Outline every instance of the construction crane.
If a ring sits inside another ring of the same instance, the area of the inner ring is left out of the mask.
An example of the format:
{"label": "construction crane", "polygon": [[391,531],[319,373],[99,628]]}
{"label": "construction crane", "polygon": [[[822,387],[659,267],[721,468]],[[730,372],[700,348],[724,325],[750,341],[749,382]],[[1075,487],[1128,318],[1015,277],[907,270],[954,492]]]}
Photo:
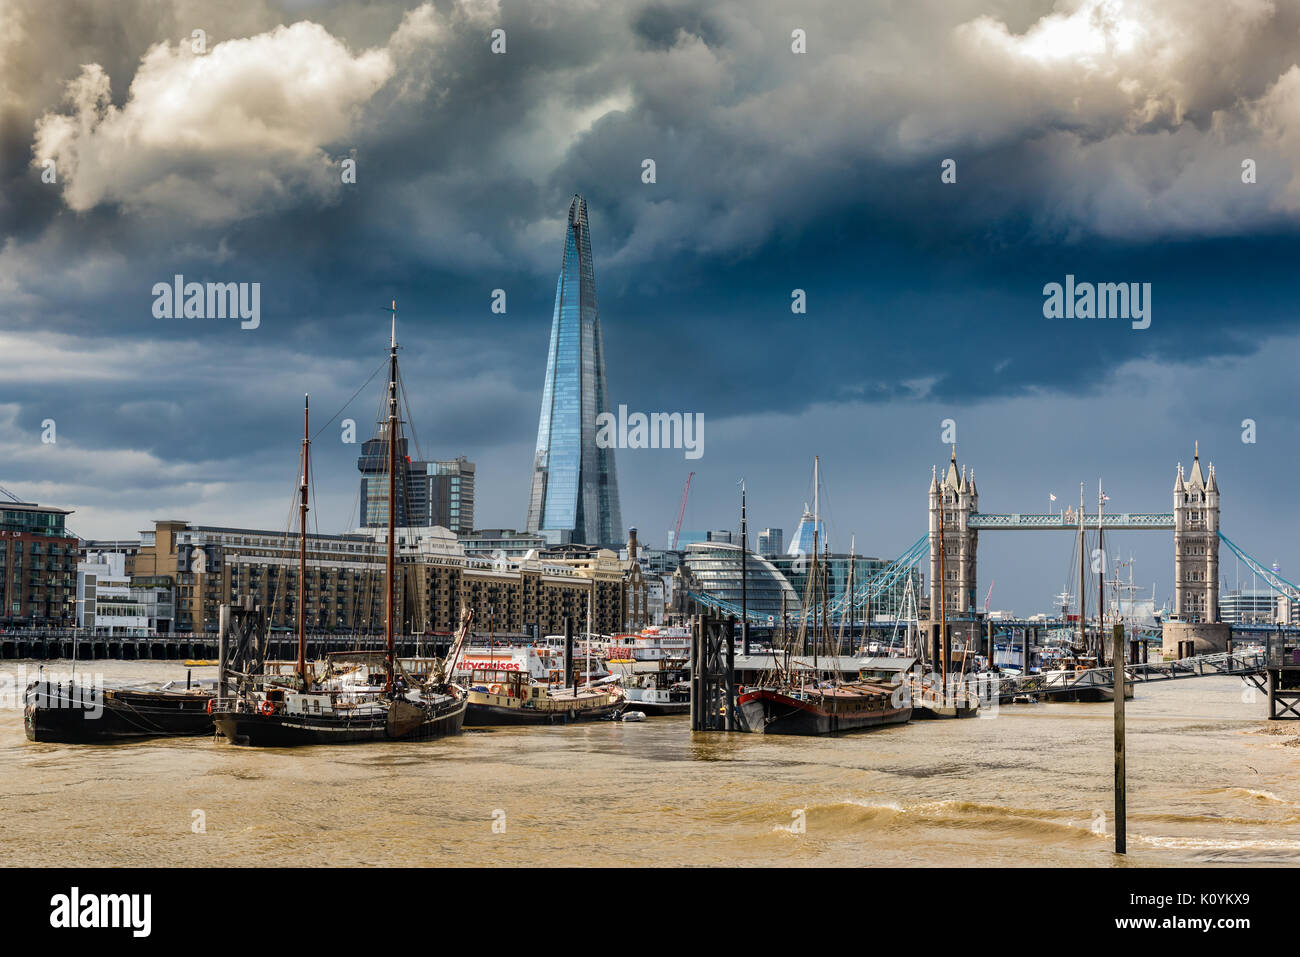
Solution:
{"label": "construction crane", "polygon": [[992,581],[984,603],[984,611],[987,616],[989,610],[991,595],[996,581]]}
{"label": "construction crane", "polygon": [[677,548],[678,545],[691,483],[694,473],[692,470],[688,476],[681,498],[670,548]]}

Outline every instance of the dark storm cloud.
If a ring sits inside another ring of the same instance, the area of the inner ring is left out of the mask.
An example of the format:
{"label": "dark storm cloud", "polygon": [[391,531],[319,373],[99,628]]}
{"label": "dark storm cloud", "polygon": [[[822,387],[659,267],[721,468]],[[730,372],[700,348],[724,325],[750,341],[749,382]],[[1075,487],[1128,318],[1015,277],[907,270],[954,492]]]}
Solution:
{"label": "dark storm cloud", "polygon": [[[1266,336],[1295,330],[1289,291],[1300,207],[1300,72],[1294,53],[1300,10],[1254,0],[1104,0],[887,4],[675,3],[190,3],[60,4],[18,0],[0,11],[0,321],[11,363],[59,370],[61,389],[45,388],[53,373],[9,381],[1,397],[19,450],[52,406],[70,444],[105,457],[135,449],[133,480],[159,491],[181,480],[214,486],[181,502],[240,501],[218,485],[251,475],[272,484],[304,390],[324,419],[345,401],[383,356],[386,302],[399,299],[406,374],[426,455],[470,454],[481,462],[481,523],[521,521],[519,476],[530,458],[565,212],[574,191],[588,197],[607,357],[616,399],[636,408],[704,411],[711,423],[767,415],[786,423],[831,405],[887,417],[896,408],[1099,396],[1118,387],[1116,370],[1198,364],[1208,356],[1248,356]],[[1085,280],[1153,283],[1152,328],[1043,319],[1042,287],[1071,273]],[[262,327],[152,318],[152,285],[179,272],[189,280],[262,283]],[[355,449],[320,447],[345,500]],[[675,465],[649,471],[647,495],[679,494]],[[91,487],[97,468],[118,481],[126,465],[91,455],[80,464]],[[16,456],[13,480],[38,480],[46,460]],[[44,153],[58,159],[59,183],[39,181]],[[957,159],[958,183],[940,183],[940,161]],[[806,290],[808,315],[791,314],[791,290]],[[373,394],[350,410],[367,432]],[[1259,183],[1242,185],[1240,163],[1257,160]],[[355,157],[358,182],[342,184],[338,164]],[[509,52],[492,55],[489,35],[504,27]],[[807,31],[808,53],[791,53],[793,29]],[[505,316],[488,310],[496,288],[509,296]],[[207,52],[190,52],[192,30],[206,30]],[[641,183],[644,158],[656,160],[657,183]]]}

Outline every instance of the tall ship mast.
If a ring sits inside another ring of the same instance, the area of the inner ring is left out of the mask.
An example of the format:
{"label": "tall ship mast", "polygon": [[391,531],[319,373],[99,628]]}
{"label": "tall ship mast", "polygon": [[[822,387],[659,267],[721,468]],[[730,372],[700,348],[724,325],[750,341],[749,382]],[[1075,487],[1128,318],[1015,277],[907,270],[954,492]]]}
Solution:
{"label": "tall ship mast", "polygon": [[[826,570],[829,563],[829,548],[822,542],[819,505],[820,461],[814,458],[814,515],[812,561],[805,587],[804,609],[796,642],[799,651],[806,656],[809,616],[812,620],[811,660],[792,655],[788,646],[776,660],[789,662],[763,675],[757,685],[747,686],[737,698],[741,730],[756,733],[800,735],[822,735],[861,730],[906,722],[912,717],[912,705],[902,698],[899,687],[862,679],[844,681],[839,672],[839,655],[826,659],[830,638]],[[821,547],[827,548],[825,562],[818,557]],[[844,602],[852,606],[852,596],[849,592]]]}
{"label": "tall ship mast", "polygon": [[[260,673],[241,675],[235,696],[218,699],[212,711],[217,732],[232,743],[256,746],[288,746],[396,740],[427,740],[461,732],[467,705],[465,690],[450,682],[454,662],[445,662],[422,680],[402,669],[395,656],[397,554],[396,549],[396,450],[399,437],[396,305],[393,301],[387,391],[387,500],[385,644],[383,654],[359,651],[330,654],[317,673],[309,673],[306,660],[306,603],[308,490],[310,486],[310,444],[309,415],[305,404],[299,487],[299,545],[297,617],[298,657],[293,674],[285,675],[263,668]],[[467,622],[463,623],[462,636],[449,658],[460,652]]]}

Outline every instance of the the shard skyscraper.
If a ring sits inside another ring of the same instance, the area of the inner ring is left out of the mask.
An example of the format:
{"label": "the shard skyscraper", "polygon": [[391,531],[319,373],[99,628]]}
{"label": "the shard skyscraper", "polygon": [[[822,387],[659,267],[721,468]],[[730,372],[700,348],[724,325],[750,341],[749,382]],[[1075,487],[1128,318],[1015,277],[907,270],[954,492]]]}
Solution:
{"label": "the shard skyscraper", "polygon": [[610,411],[585,199],[575,194],[569,209],[564,250],[557,286],[548,359],[542,399],[526,530],[541,533],[554,544],[575,543],[616,546],[624,540],[613,448],[597,448],[596,416]]}

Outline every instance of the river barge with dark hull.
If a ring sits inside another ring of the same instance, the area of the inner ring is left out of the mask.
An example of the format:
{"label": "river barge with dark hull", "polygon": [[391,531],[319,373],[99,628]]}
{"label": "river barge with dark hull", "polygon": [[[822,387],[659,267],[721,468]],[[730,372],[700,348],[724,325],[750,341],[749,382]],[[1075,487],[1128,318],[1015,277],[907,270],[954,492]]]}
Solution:
{"label": "river barge with dark hull", "polygon": [[[450,694],[412,701],[402,698],[362,705],[355,709],[335,708],[338,702],[326,702],[327,695],[309,692],[303,695],[286,695],[284,710],[248,710],[220,710],[213,716],[217,732],[231,743],[256,747],[288,747],[385,741],[426,741],[460,733],[466,714],[465,701]],[[314,704],[330,707],[332,713],[315,713],[309,709]]]}
{"label": "river barge with dark hull", "polygon": [[99,743],[157,737],[195,737],[212,733],[214,726],[210,710],[216,689],[210,686],[174,690],[165,688],[100,688],[76,683],[39,680],[27,686],[24,696],[24,725],[26,736],[30,741],[60,743]]}
{"label": "river barge with dark hull", "polygon": [[[272,673],[259,663],[260,655],[241,639],[233,651],[224,641],[221,666],[222,695],[212,708],[216,730],[231,743],[259,747],[286,747],[392,741],[425,741],[459,734],[463,726],[467,705],[465,691],[450,681],[455,660],[466,639],[472,616],[467,614],[449,660],[421,679],[404,671],[396,660],[397,598],[394,585],[397,572],[395,510],[388,508],[386,541],[384,653],[360,651],[328,655],[323,674],[308,669],[306,657],[306,622],[308,562],[307,533],[311,471],[309,401],[304,397],[302,442],[298,475],[298,553],[296,614],[298,630],[298,658],[292,675]],[[387,419],[383,433],[387,455],[387,503],[396,502],[397,448],[405,441],[400,438],[398,353],[395,300],[392,305],[387,394]],[[235,671],[236,694],[227,695],[226,676]]]}
{"label": "river barge with dark hull", "polygon": [[738,704],[743,730],[755,733],[805,735],[829,735],[907,723],[911,718],[911,705],[895,703],[894,689],[862,683],[836,685],[825,689],[765,688],[748,688],[739,696]]}

